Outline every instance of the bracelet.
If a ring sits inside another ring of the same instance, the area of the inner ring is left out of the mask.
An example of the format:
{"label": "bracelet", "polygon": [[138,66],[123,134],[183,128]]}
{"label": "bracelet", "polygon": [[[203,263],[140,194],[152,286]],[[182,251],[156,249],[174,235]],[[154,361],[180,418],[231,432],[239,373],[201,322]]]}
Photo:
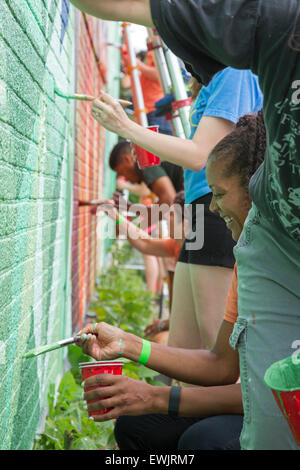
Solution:
{"label": "bracelet", "polygon": [[145,365],[147,362],[149,358],[151,351],[151,345],[150,341],[143,339],[142,347],[142,351],[140,356],[138,360],[139,363]]}
{"label": "bracelet", "polygon": [[121,215],[119,215],[119,217],[116,221],[116,225],[119,225],[121,222],[127,220]]}
{"label": "bracelet", "polygon": [[168,415],[172,417],[176,417],[178,416],[179,408],[180,395],[181,391],[181,387],[179,386],[172,386],[170,392],[169,402]]}

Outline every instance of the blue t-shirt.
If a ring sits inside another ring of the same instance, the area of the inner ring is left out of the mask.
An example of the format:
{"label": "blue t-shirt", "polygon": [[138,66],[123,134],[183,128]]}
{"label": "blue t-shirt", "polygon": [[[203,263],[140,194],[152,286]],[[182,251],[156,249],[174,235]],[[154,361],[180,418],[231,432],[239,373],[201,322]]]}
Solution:
{"label": "blue t-shirt", "polygon": [[[238,70],[229,67],[217,73],[206,88],[203,86],[196,100],[192,106],[190,115],[191,127],[191,132],[190,139],[193,138],[200,120],[204,116],[217,117],[226,119],[236,124],[241,117],[249,113],[256,113],[263,107],[263,96],[259,86],[257,77],[249,70]],[[211,192],[208,186],[206,178],[206,172],[205,168],[200,171],[184,170],[185,202],[189,204],[201,197]]]}

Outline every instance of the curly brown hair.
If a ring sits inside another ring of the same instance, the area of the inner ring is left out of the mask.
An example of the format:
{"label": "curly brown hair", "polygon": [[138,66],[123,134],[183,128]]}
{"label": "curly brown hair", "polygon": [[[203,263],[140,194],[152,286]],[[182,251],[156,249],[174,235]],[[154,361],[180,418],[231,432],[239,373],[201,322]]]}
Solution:
{"label": "curly brown hair", "polygon": [[240,183],[242,187],[247,188],[251,177],[262,163],[264,160],[266,148],[266,130],[262,110],[257,114],[251,114],[243,116],[238,122],[235,129],[218,143],[212,151],[209,157],[209,161],[213,161],[221,159],[225,163],[224,172],[225,177],[236,175],[240,175]]}

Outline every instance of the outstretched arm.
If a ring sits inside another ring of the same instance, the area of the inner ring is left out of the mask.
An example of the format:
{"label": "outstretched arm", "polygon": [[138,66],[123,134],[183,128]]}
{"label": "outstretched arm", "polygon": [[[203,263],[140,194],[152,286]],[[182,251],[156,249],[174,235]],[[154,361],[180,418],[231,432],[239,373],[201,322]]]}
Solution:
{"label": "outstretched arm", "polygon": [[72,4],[79,9],[87,13],[105,20],[120,21],[125,21],[149,27],[154,27],[151,15],[150,4],[150,0],[71,0]]}
{"label": "outstretched arm", "polygon": [[[147,367],[165,375],[184,382],[204,386],[210,386],[227,385],[235,383],[239,376],[239,365],[238,352],[230,347],[229,340],[233,327],[231,323],[223,320],[215,345],[212,350],[193,350],[170,347],[155,343],[151,343],[151,353],[147,362]],[[95,326],[87,325],[79,334],[81,338],[80,343],[85,353],[90,355],[97,360],[103,360],[124,357],[133,361],[137,362],[140,356],[142,348],[142,339],[132,334],[102,322]],[[120,350],[120,343],[123,348]]]}
{"label": "outstretched arm", "polygon": [[117,209],[116,209],[112,200],[103,201],[103,202],[99,209],[103,211],[113,220],[118,222],[119,229],[119,233],[125,235],[132,246],[143,254],[156,256],[163,257],[169,257],[170,255],[165,249],[163,239],[155,239],[148,235],[145,231],[140,229],[136,225],[120,215]]}
{"label": "outstretched arm", "polygon": [[[102,91],[98,100],[94,100],[91,113],[97,122],[109,130],[116,133],[122,137],[131,141],[157,155],[163,160],[188,168],[194,171],[198,171],[205,167],[210,153],[217,143],[230,133],[234,128],[234,124],[225,118],[205,116],[201,119],[193,139],[189,140],[153,132],[129,119],[122,107],[116,100],[106,93]],[[157,192],[152,188],[155,193]]]}

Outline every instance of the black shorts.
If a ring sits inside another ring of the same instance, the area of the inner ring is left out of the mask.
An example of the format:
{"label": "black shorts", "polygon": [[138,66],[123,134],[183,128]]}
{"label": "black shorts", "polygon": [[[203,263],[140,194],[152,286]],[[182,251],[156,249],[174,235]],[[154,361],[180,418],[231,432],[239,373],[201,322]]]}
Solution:
{"label": "black shorts", "polygon": [[[235,245],[231,232],[227,227],[223,219],[218,214],[213,213],[209,210],[212,194],[210,193],[192,202],[190,209],[192,212],[191,217],[192,229],[194,233],[200,230],[204,230],[204,243],[202,248],[197,250],[191,249],[187,249],[187,244],[192,244],[194,240],[192,239],[188,240],[186,239],[182,248],[178,261],[184,263],[212,266],[219,266],[229,268],[234,268],[235,260],[233,253],[233,249]],[[204,227],[196,227],[196,205],[200,204],[204,205]]]}

